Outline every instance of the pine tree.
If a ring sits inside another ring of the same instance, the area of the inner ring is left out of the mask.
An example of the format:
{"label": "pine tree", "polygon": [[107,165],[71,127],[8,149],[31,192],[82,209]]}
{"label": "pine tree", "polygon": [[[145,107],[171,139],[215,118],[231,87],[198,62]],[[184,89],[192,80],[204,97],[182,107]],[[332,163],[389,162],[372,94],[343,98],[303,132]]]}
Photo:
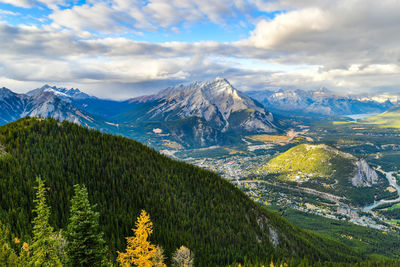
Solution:
{"label": "pine tree", "polygon": [[182,246],[178,249],[177,249],[173,255],[172,259],[173,263],[173,266],[180,267],[193,267],[194,265],[194,254],[187,247],[183,246]]}
{"label": "pine tree", "polygon": [[133,264],[140,267],[152,267],[153,265],[152,260],[155,254],[155,246],[151,244],[148,240],[153,231],[153,225],[148,214],[143,209],[141,214],[138,218],[135,224],[136,228],[131,230],[136,234],[131,237],[127,237],[127,246],[126,253],[118,252],[118,256],[117,261],[123,266],[130,266]]}
{"label": "pine tree", "polygon": [[106,251],[105,242],[103,239],[103,232],[101,232],[99,225],[99,213],[94,211],[88,199],[88,194],[86,186],[74,185],[75,194],[71,201],[70,216],[66,235],[67,241],[67,245],[66,249],[67,253],[68,261],[72,266],[100,266],[105,259],[105,255]]}
{"label": "pine tree", "polygon": [[9,229],[3,226],[1,222],[0,223],[0,266],[15,266],[17,262],[17,256],[16,254],[11,247],[11,246],[8,242],[9,237],[10,239],[10,234]]}
{"label": "pine tree", "polygon": [[46,189],[43,182],[39,176],[36,180],[38,184],[36,188],[37,192],[34,202],[36,205],[35,209],[32,211],[36,213],[36,216],[33,221],[33,242],[31,247],[32,255],[30,259],[30,265],[37,266],[61,266],[61,262],[58,255],[58,249],[59,241],[54,233],[53,228],[49,223],[50,211],[50,207],[46,203]]}

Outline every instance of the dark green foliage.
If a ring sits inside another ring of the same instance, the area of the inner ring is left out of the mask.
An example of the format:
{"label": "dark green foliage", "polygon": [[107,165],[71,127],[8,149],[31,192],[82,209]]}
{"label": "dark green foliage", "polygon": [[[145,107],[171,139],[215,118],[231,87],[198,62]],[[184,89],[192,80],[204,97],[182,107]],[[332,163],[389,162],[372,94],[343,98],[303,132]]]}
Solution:
{"label": "dark green foliage", "polygon": [[33,242],[31,248],[32,256],[31,256],[29,264],[33,266],[61,266],[61,262],[58,256],[58,250],[59,242],[53,230],[53,227],[49,225],[50,209],[46,202],[46,189],[42,180],[38,177],[36,181],[38,185],[35,189],[37,190],[36,197],[34,201],[35,205],[35,209],[33,211],[36,215],[33,221]]}
{"label": "dark green foliage", "polygon": [[293,209],[287,208],[283,214],[280,207],[270,207],[272,208],[284,216],[288,221],[305,229],[309,229],[316,233],[336,240],[342,242],[363,254],[374,255],[374,258],[378,256],[382,258],[388,257],[393,258],[400,258],[400,235],[397,233],[389,231],[385,232],[368,227],[353,224],[353,223],[331,219]]}
{"label": "dark green foliage", "polygon": [[18,257],[9,243],[10,237],[10,232],[8,228],[6,227],[0,222],[0,266],[16,266],[18,262]]}
{"label": "dark green foliage", "polygon": [[[123,250],[125,243],[124,237],[130,235],[130,230],[141,210],[148,211],[154,224],[153,242],[165,248],[166,255],[170,255],[175,249],[183,244],[195,253],[197,266],[225,266],[234,262],[242,262],[246,259],[257,262],[274,258],[306,257],[311,260],[332,261],[349,261],[360,259],[359,255],[340,243],[322,238],[288,223],[277,215],[255,204],[243,193],[228,182],[211,172],[180,162],[172,160],[137,142],[87,129],[71,123],[52,120],[22,119],[16,122],[0,127],[0,141],[9,155],[6,159],[0,159],[0,215],[19,237],[28,237],[31,232],[30,222],[33,218],[32,209],[34,178],[39,174],[46,179],[46,183],[49,187],[49,203],[53,211],[50,218],[51,225],[65,229],[68,222],[70,201],[74,184],[85,184],[88,190],[90,203],[97,203],[100,214],[100,224],[110,251]],[[279,242],[275,248],[272,244],[270,234],[277,232]]]}
{"label": "dark green foliage", "polygon": [[106,250],[105,247],[105,242],[103,239],[103,234],[100,230],[99,223],[99,213],[93,211],[93,207],[89,203],[87,190],[85,186],[75,185],[74,188],[75,194],[71,201],[70,216],[66,234],[67,244],[66,250],[69,264],[73,266],[100,266],[105,257]]}

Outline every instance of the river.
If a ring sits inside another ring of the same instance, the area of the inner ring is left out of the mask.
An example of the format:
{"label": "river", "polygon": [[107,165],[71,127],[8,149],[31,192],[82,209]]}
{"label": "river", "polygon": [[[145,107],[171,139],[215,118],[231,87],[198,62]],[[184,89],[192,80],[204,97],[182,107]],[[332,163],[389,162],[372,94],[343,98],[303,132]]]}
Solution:
{"label": "river", "polygon": [[344,116],[349,118],[353,120],[355,122],[357,122],[362,119],[368,117],[373,116],[378,114],[380,113],[367,113],[365,114],[358,114],[344,115]]}
{"label": "river", "polygon": [[389,200],[385,200],[385,199],[377,201],[369,205],[368,205],[361,209],[363,212],[367,212],[371,210],[376,207],[380,206],[380,205],[389,203],[400,202],[400,187],[397,183],[396,178],[393,174],[395,173],[393,172],[384,172],[381,168],[381,166],[380,165],[377,169],[377,171],[379,171],[382,173],[384,173],[390,185],[396,189],[398,196],[398,198]]}

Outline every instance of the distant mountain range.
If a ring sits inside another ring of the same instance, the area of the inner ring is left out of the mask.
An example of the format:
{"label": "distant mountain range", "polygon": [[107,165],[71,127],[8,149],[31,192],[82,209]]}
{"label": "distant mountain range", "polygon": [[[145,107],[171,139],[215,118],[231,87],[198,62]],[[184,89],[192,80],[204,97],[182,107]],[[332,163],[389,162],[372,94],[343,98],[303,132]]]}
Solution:
{"label": "distant mountain range", "polygon": [[61,120],[66,120],[83,125],[92,127],[99,126],[96,118],[84,111],[80,110],[75,106],[73,105],[72,100],[75,97],[81,97],[85,93],[68,90],[68,91],[63,92],[58,88],[47,86],[31,91],[26,94],[17,94],[6,88],[0,88],[0,123],[3,124],[28,116],[35,117],[50,117]]}
{"label": "distant mountain range", "polygon": [[290,91],[256,91],[244,93],[236,89],[224,78],[217,78],[211,81],[201,82],[195,82],[188,85],[179,85],[165,89],[156,94],[139,97],[123,101],[100,99],[73,88],[69,89],[46,85],[25,94],[17,94],[4,87],[0,89],[0,124],[5,124],[26,116],[49,117],[72,122],[106,132],[126,136],[160,149],[166,148],[171,149],[205,147],[215,145],[227,145],[239,143],[244,135],[266,133],[278,133],[283,131],[277,118],[272,113],[281,114],[317,116],[338,116],[347,114],[378,113],[385,111],[394,105],[389,101],[381,102],[371,99],[351,97],[340,97],[327,90],[311,91],[294,90]]}
{"label": "distant mountain range", "polygon": [[86,126],[117,134],[121,134],[138,140],[153,146],[159,147],[167,143],[173,146],[184,147],[201,147],[224,144],[238,140],[237,134],[271,133],[280,131],[278,124],[271,113],[266,110],[261,104],[236,89],[226,80],[221,77],[209,82],[196,82],[186,86],[181,85],[165,89],[158,94],[136,98],[124,101],[105,100],[90,96],[76,89],[69,89],[46,85],[25,94],[17,94],[3,87],[0,92],[0,123],[4,124],[26,116],[47,117],[70,121]]}
{"label": "distant mountain range", "polygon": [[380,113],[385,111],[394,105],[388,98],[383,102],[382,98],[372,97],[348,96],[340,96],[326,89],[324,89],[313,91],[298,90],[285,90],[271,91],[267,90],[261,91],[255,91],[247,92],[248,95],[262,103],[272,111],[274,112],[287,114],[287,113],[300,115],[317,116],[338,116],[356,114]]}

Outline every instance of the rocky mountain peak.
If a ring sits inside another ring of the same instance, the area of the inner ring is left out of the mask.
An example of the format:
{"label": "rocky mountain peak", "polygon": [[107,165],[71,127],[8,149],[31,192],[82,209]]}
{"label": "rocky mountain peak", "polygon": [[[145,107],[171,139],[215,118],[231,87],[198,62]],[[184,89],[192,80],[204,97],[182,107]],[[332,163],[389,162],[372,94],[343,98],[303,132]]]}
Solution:
{"label": "rocky mountain peak", "polygon": [[36,95],[46,92],[52,93],[54,95],[64,99],[79,99],[94,98],[87,94],[80,91],[79,89],[75,88],[71,88],[69,89],[61,87],[51,86],[47,84],[46,84],[40,88],[38,88],[28,92],[27,95],[33,96]]}
{"label": "rocky mountain peak", "polygon": [[16,94],[7,88],[6,87],[2,87],[1,89],[0,87],[0,99],[4,99],[9,98],[16,95]]}
{"label": "rocky mountain peak", "polygon": [[[186,85],[181,84],[161,91],[157,94],[152,96],[146,96],[146,99],[140,98],[134,99],[130,102],[142,103],[144,102],[152,107],[138,120],[169,121],[192,117],[202,118],[216,129],[223,131],[227,131],[232,130],[232,127],[249,132],[276,132],[276,127],[273,123],[273,116],[262,105],[243,93],[233,87],[225,78],[218,77],[213,80],[209,81],[196,82]],[[230,125],[234,120],[236,125]],[[151,101],[155,105],[150,105]]]}

